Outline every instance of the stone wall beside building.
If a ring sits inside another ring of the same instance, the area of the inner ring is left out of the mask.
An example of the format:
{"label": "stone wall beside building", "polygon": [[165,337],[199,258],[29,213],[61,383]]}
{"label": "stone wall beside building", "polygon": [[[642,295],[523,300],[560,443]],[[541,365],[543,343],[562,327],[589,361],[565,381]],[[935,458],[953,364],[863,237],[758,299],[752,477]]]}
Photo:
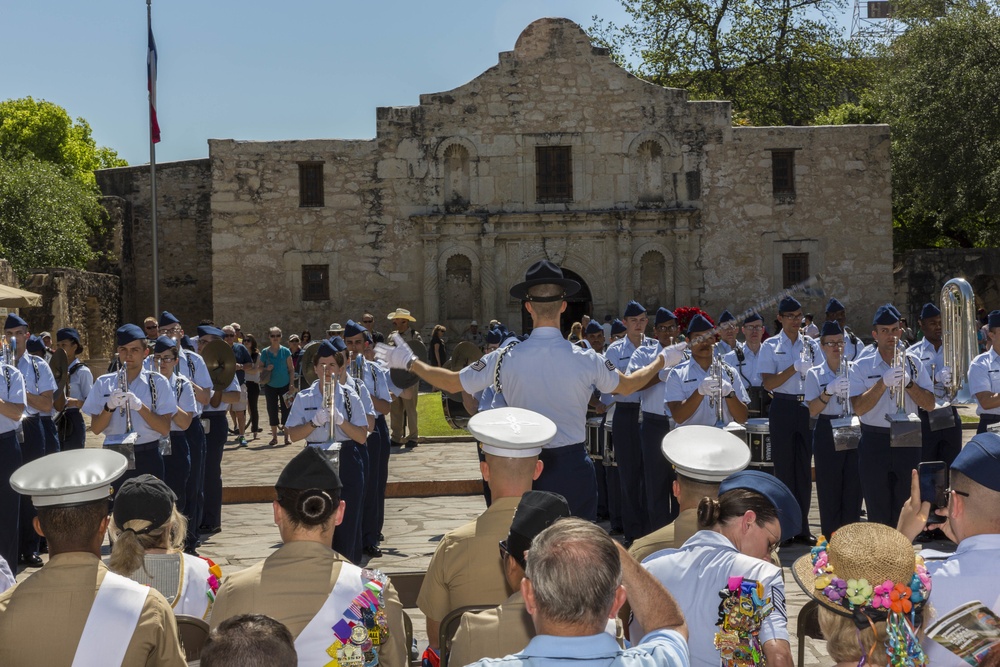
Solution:
{"label": "stone wall beside building", "polygon": [[895,256],[895,304],[915,325],[923,304],[930,302],[940,306],[940,293],[946,282],[954,278],[965,278],[972,286],[976,299],[976,308],[983,308],[988,312],[1000,308],[1000,248],[978,249],[947,248],[949,249],[913,250]]}

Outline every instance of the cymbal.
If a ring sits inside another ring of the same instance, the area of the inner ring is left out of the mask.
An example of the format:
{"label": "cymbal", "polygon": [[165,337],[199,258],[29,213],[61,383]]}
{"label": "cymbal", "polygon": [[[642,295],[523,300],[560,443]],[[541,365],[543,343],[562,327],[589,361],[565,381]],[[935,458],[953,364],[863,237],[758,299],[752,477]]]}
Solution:
{"label": "cymbal", "polygon": [[49,361],[49,365],[52,371],[55,380],[57,384],[57,394],[65,389],[69,382],[68,363],[67,355],[63,349],[59,348],[52,355]]}
{"label": "cymbal", "polygon": [[[390,376],[394,384],[401,389],[407,389],[415,385],[419,382],[419,377],[413,373],[402,369],[390,369]],[[423,361],[427,361],[427,350],[423,342],[416,340],[406,342],[419,360]]]}
{"label": "cymbal", "polygon": [[305,381],[310,385],[318,379],[315,369],[315,364],[314,364],[320,341],[312,341],[303,348],[303,353],[300,360],[300,373]]}
{"label": "cymbal", "polygon": [[458,371],[475,362],[482,358],[483,352],[474,344],[468,341],[462,341],[456,345],[450,357],[444,365],[444,368],[454,371]]}
{"label": "cymbal", "polygon": [[213,390],[225,390],[231,383],[236,373],[236,362],[234,354],[230,346],[222,340],[214,340],[204,345],[200,353],[206,364],[213,382]]}

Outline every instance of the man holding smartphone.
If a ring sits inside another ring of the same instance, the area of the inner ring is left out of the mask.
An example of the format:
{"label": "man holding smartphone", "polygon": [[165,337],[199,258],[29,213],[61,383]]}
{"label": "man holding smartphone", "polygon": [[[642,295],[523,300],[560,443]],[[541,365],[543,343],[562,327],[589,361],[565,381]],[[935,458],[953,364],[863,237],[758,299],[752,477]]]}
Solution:
{"label": "man holding smartphone", "polygon": [[[950,487],[945,494],[945,507],[936,510],[930,501],[921,498],[919,476],[914,470],[911,479],[911,496],[902,509],[897,529],[912,540],[926,527],[932,511],[946,518],[939,528],[958,545],[955,553],[945,560],[928,560],[927,567],[933,581],[933,615],[940,616],[967,602],[979,600],[996,612],[1000,611],[1000,578],[997,574],[997,564],[1000,560],[1000,434],[986,432],[973,437],[953,462],[950,473]],[[927,653],[928,663],[936,666],[965,665],[962,660],[932,640],[925,638],[922,644]],[[929,624],[935,620],[932,616],[924,621]]]}

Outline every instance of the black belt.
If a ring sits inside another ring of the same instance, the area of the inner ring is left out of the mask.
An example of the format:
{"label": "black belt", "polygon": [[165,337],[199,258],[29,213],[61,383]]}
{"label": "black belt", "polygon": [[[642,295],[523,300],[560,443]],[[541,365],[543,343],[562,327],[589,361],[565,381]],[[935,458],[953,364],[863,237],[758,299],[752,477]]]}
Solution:
{"label": "black belt", "polygon": [[828,421],[835,419],[841,418],[842,415],[830,415],[821,413],[814,418],[821,420]]}
{"label": "black belt", "polygon": [[201,416],[202,418],[223,417],[227,416],[228,411],[220,410],[216,410],[212,411],[203,411]]}
{"label": "black belt", "polygon": [[783,400],[794,401],[800,403],[804,401],[805,397],[804,395],[799,395],[773,392],[773,399],[779,399]]}
{"label": "black belt", "polygon": [[867,425],[862,423],[861,426],[862,433],[869,433],[881,435],[890,435],[890,428],[886,427],[876,427]]}
{"label": "black belt", "polygon": [[25,414],[23,418],[24,421],[28,421],[40,419],[41,414],[35,414],[29,415]]}
{"label": "black belt", "polygon": [[619,403],[615,402],[616,408],[618,411],[638,412],[642,404],[638,402],[625,402]]}
{"label": "black belt", "polygon": [[[154,441],[152,442],[133,444],[133,452],[139,452],[148,451],[159,447],[159,441]],[[104,446],[105,449],[110,449],[123,446],[122,442],[117,444],[109,444]]]}
{"label": "black belt", "polygon": [[661,415],[643,411],[643,420],[656,421],[669,423],[669,417],[665,415]]}
{"label": "black belt", "polygon": [[0,439],[11,437],[17,438],[16,437],[16,428],[15,430],[5,431],[7,432],[0,433]]}
{"label": "black belt", "polygon": [[980,419],[981,423],[992,424],[1000,422],[1000,415],[992,414],[981,414]]}

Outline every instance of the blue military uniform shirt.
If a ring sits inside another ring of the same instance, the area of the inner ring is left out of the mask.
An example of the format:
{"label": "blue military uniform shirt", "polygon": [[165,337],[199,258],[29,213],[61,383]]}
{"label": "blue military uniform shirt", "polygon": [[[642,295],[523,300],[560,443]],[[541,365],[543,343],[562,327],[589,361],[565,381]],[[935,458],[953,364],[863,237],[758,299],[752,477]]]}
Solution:
{"label": "blue military uniform shirt", "polygon": [[556,664],[577,667],[685,667],[689,664],[687,644],[678,632],[671,630],[660,630],[647,634],[636,646],[623,650],[612,635],[605,632],[594,635],[578,637],[536,635],[521,652],[501,658],[486,658],[472,664],[476,667],[546,667]]}
{"label": "blue military uniform shirt", "polygon": [[[176,411],[176,399],[168,379],[158,373],[142,369],[137,376],[128,386],[128,390],[137,396],[143,404],[159,415],[173,415]],[[118,389],[118,373],[110,373],[98,377],[81,411],[93,417],[103,412],[111,394]],[[116,409],[112,412],[110,422],[103,432],[105,446],[121,444],[126,434],[126,420],[123,409]],[[143,444],[157,441],[162,436],[159,432],[151,428],[138,411],[131,412],[132,430],[139,436],[135,444]],[[156,396],[155,409],[152,405],[150,385],[155,386]]]}
{"label": "blue military uniform shirt", "polygon": [[[806,353],[807,358],[813,361],[811,365],[822,358],[817,340],[802,335],[798,335],[794,345],[783,330],[779,334],[763,341],[758,361],[758,372],[762,374],[778,374],[784,371],[801,357],[803,345],[808,345],[811,351]],[[800,395],[804,393],[805,380],[797,373],[793,373],[791,377],[773,391],[779,393],[795,395]]]}
{"label": "blue military uniform shirt", "polygon": [[[710,375],[710,370],[703,369],[693,357],[671,369],[666,379],[665,400],[669,402],[682,402],[696,392],[702,381]],[[704,396],[692,416],[684,422],[678,422],[678,425],[701,425],[714,426],[717,421],[717,410],[708,396]],[[725,378],[732,384],[737,398],[744,404],[750,403],[748,393],[732,368],[723,363],[722,367]],[[728,424],[734,420],[723,397],[723,420]]]}
{"label": "blue military uniform shirt", "polygon": [[[5,377],[0,383],[0,390],[3,394],[2,399],[8,402],[21,404],[26,406],[26,395],[23,375],[14,366],[7,364],[1,364],[0,369]],[[18,427],[18,421],[12,420],[0,414],[0,434],[6,434],[14,430]]]}

